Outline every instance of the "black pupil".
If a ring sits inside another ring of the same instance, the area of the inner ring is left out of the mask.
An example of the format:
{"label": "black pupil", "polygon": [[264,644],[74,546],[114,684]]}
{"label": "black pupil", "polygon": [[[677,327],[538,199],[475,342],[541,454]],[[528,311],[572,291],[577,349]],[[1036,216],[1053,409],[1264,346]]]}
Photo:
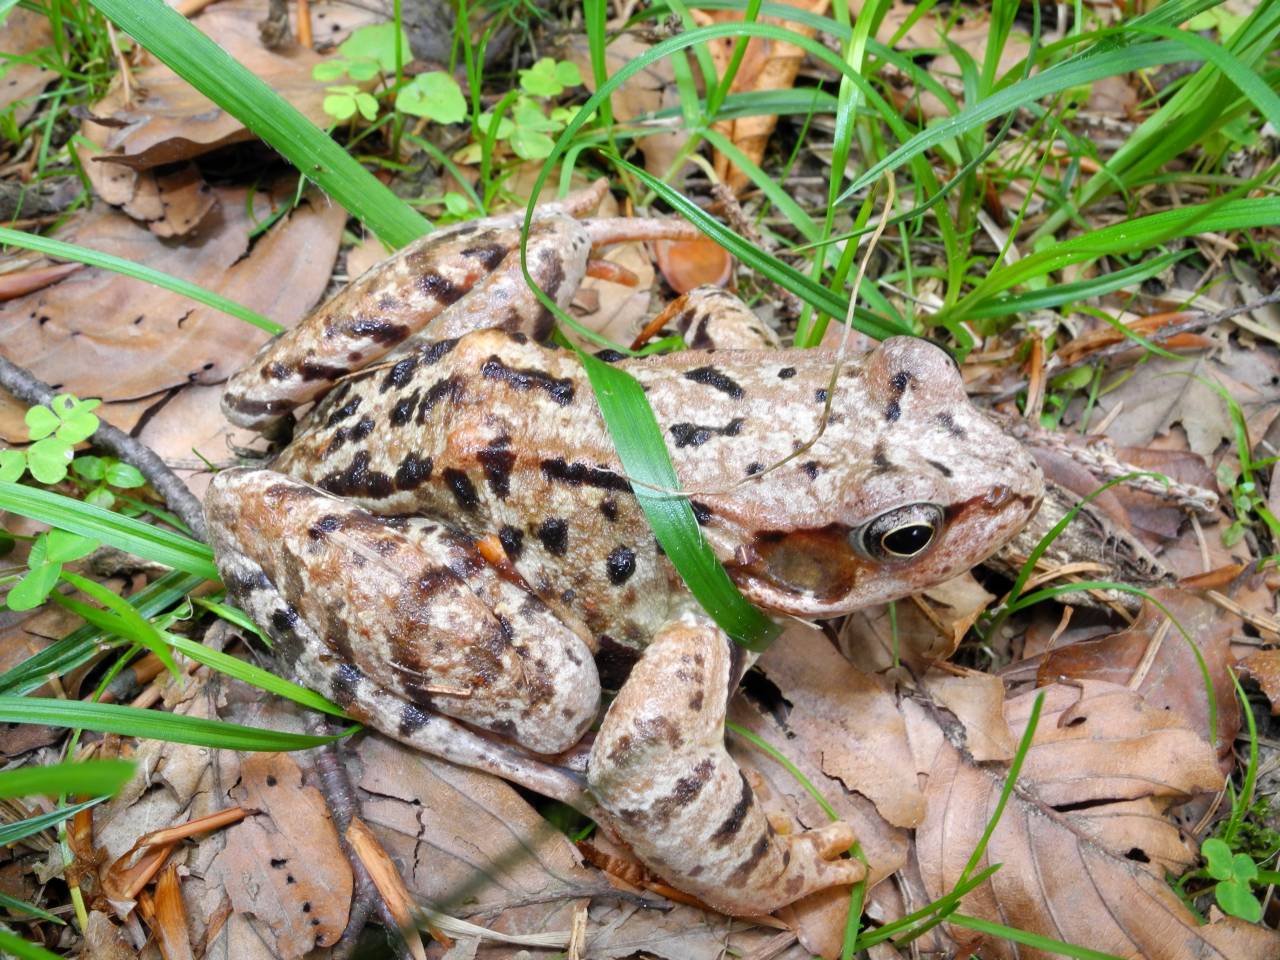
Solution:
{"label": "black pupil", "polygon": [[930,542],[933,536],[933,529],[929,524],[918,523],[900,527],[885,534],[882,540],[882,544],[886,550],[894,554],[902,556],[911,556],[923,550]]}

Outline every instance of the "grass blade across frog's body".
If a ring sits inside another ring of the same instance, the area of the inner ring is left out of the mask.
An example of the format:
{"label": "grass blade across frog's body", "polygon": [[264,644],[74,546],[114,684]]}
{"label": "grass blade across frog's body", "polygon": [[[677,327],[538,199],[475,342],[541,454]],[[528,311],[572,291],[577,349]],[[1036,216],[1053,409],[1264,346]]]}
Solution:
{"label": "grass blade across frog's body", "polygon": [[[809,892],[859,879],[861,865],[837,857],[853,838],[844,824],[779,837],[722,743],[723,711],[748,659],[696,608],[655,541],[618,460],[583,370],[573,353],[541,347],[521,325],[441,339],[433,320],[421,342],[404,343],[377,368],[350,376],[321,402],[269,471],[227,471],[215,478],[206,504],[217,555],[233,595],[276,639],[300,676],[375,728],[432,753],[497,773],[583,807],[628,842],[654,871],[723,911],[741,914],[767,913]],[[1041,477],[1024,451],[972,408],[950,359],[925,342],[898,337],[845,367],[838,377],[828,421],[816,443],[835,357],[825,350],[695,350],[647,359],[613,359],[640,381],[666,436],[676,471],[708,541],[748,598],[776,616],[831,617],[912,592],[968,569],[1010,537],[1036,508]],[[689,296],[678,320],[692,342],[759,343],[749,311],[721,292]],[[593,743],[583,785],[580,749],[571,763],[548,756],[573,748],[594,720],[601,678],[615,686],[639,656]],[[272,395],[268,351],[237,379],[254,387],[253,403],[296,404],[297,394]],[[452,306],[481,321],[486,315],[458,298]],[[511,326],[498,312],[490,326]]]}

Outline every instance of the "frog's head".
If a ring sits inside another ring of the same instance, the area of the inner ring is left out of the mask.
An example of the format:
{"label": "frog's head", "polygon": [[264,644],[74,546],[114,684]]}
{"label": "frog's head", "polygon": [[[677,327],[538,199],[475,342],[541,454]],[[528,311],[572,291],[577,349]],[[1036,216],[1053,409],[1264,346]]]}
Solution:
{"label": "frog's head", "polygon": [[[753,523],[740,514],[728,569],[749,599],[770,611],[804,617],[829,617],[904,596],[955,576],[977,564],[1009,540],[1034,515],[1044,490],[1041,471],[1023,447],[970,404],[957,367],[943,351],[923,340],[901,337],[888,340],[840,376],[830,421],[819,442],[801,457],[809,471],[782,468],[760,478]],[[826,354],[827,377],[832,358]]]}

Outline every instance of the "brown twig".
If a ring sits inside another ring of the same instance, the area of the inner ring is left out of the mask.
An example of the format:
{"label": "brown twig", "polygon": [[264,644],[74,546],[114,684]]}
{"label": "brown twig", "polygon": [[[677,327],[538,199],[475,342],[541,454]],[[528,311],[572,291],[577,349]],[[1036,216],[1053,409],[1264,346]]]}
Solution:
{"label": "brown twig", "polygon": [[[1189,311],[1186,319],[1166,326],[1150,335],[1146,338],[1158,345],[1179,334],[1202,329],[1237,315],[1280,302],[1280,288],[1265,296],[1244,304],[1211,313],[1204,311]],[[1126,337],[1121,341],[1099,349],[1072,363],[1046,371],[1055,377],[1103,359],[1127,352],[1140,346]],[[1014,398],[1027,387],[1028,381],[1024,380],[1015,385],[989,397],[992,403],[996,403]]]}
{"label": "brown twig", "polygon": [[[155,452],[134,437],[103,421],[91,438],[94,444],[137,468],[151,484],[169,509],[179,517],[200,540],[208,540],[202,507],[199,501]],[[54,390],[27,370],[0,356],[0,386],[19,400],[29,405],[47,405],[55,396]]]}
{"label": "brown twig", "polygon": [[[324,797],[338,832],[340,843],[353,872],[355,884],[347,927],[330,952],[334,960],[345,960],[351,956],[371,913],[376,912],[388,935],[397,941],[396,956],[410,957],[408,950],[399,934],[399,923],[375,886],[360,857],[348,841],[347,830],[357,812],[357,801],[337,744],[329,743],[313,751],[318,788]],[[320,717],[309,717],[309,725],[317,727],[324,722]]]}

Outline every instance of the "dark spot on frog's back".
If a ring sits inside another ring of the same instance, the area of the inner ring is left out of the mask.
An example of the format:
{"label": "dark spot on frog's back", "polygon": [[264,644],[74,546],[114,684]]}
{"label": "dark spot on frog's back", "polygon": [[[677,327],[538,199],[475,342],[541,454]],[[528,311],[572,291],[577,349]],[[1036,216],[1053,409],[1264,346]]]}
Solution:
{"label": "dark spot on frog's back", "polygon": [[[367,339],[386,345],[398,343],[408,336],[409,330],[407,326],[376,317],[358,316],[348,324],[346,331],[351,337]],[[381,309],[393,309],[400,303],[394,298],[383,296],[383,302],[390,301],[389,305],[384,307],[380,301],[379,305]]]}
{"label": "dark spot on frog's back", "polygon": [[537,531],[537,536],[548,552],[555,556],[562,556],[567,552],[568,538],[568,522],[562,518],[547,518],[542,522]]}
{"label": "dark spot on frog's back", "polygon": [[361,403],[362,397],[357,395],[345,404],[339,407],[332,412],[325,424],[326,427],[331,427],[355,414]]}
{"label": "dark spot on frog's back", "polygon": [[378,471],[369,471],[370,456],[368,451],[360,451],[353,458],[351,463],[346,470],[331,472],[319,481],[318,486],[338,496],[364,496],[374,498],[381,498],[390,494],[393,488],[391,477]]}
{"label": "dark spot on frog's back", "polygon": [[733,399],[740,399],[746,394],[741,386],[728,376],[714,366],[704,366],[687,371],[683,374],[684,378],[694,382],[711,387],[728,395]]}
{"label": "dark spot on frog's back", "polygon": [[413,372],[417,365],[417,359],[413,357],[407,357],[395,363],[389,372],[381,387],[381,392],[385,392],[390,389],[404,387],[410,380]]}
{"label": "dark spot on frog's back", "polygon": [[733,839],[742,827],[748,810],[753,800],[753,792],[746,778],[740,771],[741,783],[740,796],[729,814],[711,836],[710,840],[714,846],[720,847],[725,845]]}
{"label": "dark spot on frog's back", "polygon": [[325,538],[328,534],[333,532],[339,528],[341,524],[341,520],[338,516],[330,514],[323,517],[308,529],[308,536],[313,540],[320,540]]}
{"label": "dark spot on frog's back", "polygon": [[426,712],[416,705],[411,703],[406,703],[402,709],[399,725],[399,732],[401,736],[409,736],[428,724],[432,718],[430,713]]}
{"label": "dark spot on frog's back", "polygon": [[443,471],[442,476],[453,495],[459,507],[465,510],[473,510],[478,504],[478,497],[474,485],[465,472],[452,468],[448,468]]}
{"label": "dark spot on frog's back", "polygon": [[355,700],[358,686],[364,678],[361,672],[354,666],[344,661],[338,665],[332,676],[331,685],[331,697],[339,705],[345,708]]}
{"label": "dark spot on frog's back", "polygon": [[631,484],[621,476],[607,469],[589,466],[581,462],[567,463],[563,457],[544,459],[541,463],[541,469],[548,482],[559,481],[575,487],[584,485],[596,488],[631,492]]}
{"label": "dark spot on frog's back", "polygon": [[496,269],[509,251],[505,245],[491,242],[470,247],[462,250],[460,255],[467,258],[477,260],[485,270],[491,272]]}
{"label": "dark spot on frog's back", "polygon": [[498,537],[509,559],[514,562],[522,555],[524,532],[514,526],[505,525],[499,530]]}
{"label": "dark spot on frog's back", "polygon": [[543,371],[531,369],[520,369],[506,366],[497,355],[492,355],[482,364],[481,375],[487,379],[504,382],[516,390],[527,391],[536,387],[546,392],[554,402],[561,406],[567,406],[574,400],[574,386],[572,380],[565,378],[556,378]]}
{"label": "dark spot on frog's back", "polygon": [[361,441],[368,437],[373,431],[375,423],[371,417],[366,415],[350,430],[349,439],[353,441]]}
{"label": "dark spot on frog's back", "polygon": [[683,448],[687,446],[699,447],[716,436],[734,437],[739,434],[745,419],[738,416],[722,427],[710,425],[701,425],[685,422],[673,424],[669,429],[677,448]]}
{"label": "dark spot on frog's back", "polygon": [[622,586],[634,574],[636,567],[636,556],[634,550],[624,545],[619,545],[610,552],[606,560],[606,572],[611,583],[616,586]]}
{"label": "dark spot on frog's back", "polygon": [[350,372],[347,368],[320,363],[310,360],[306,360],[299,365],[299,373],[304,381],[323,380],[331,381],[339,379]]}
{"label": "dark spot on frog's back", "polygon": [[439,273],[428,272],[419,276],[415,282],[420,291],[447,306],[453,304],[467,292]]}
{"label": "dark spot on frog's back", "polygon": [[895,400],[890,402],[887,406],[885,412],[885,417],[888,422],[895,422],[900,419],[901,409],[899,402]]}
{"label": "dark spot on frog's back", "polygon": [[551,299],[555,300],[566,278],[563,258],[558,251],[544,246],[539,266],[542,268],[543,274],[542,281],[539,285]]}
{"label": "dark spot on frog's back", "polygon": [[276,361],[262,368],[262,375],[264,379],[285,380],[293,373],[288,365],[280,361]]}
{"label": "dark spot on frog's back", "polygon": [[431,457],[420,458],[416,453],[409,453],[400,463],[395,476],[395,484],[397,489],[403,491],[413,490],[430,480],[433,468],[433,462]]}
{"label": "dark spot on frog's back", "polygon": [[490,488],[499,499],[506,499],[510,491],[510,475],[518,456],[511,446],[511,437],[504,435],[494,439],[487,448],[478,452],[476,456],[481,465]]}
{"label": "dark spot on frog's back", "polygon": [[418,356],[425,365],[434,365],[455,348],[458,342],[458,338],[449,338],[434,342],[419,351]]}
{"label": "dark spot on frog's back", "polygon": [[935,415],[935,420],[952,436],[958,439],[964,439],[968,436],[965,430],[955,423],[954,419],[950,413],[944,411]]}
{"label": "dark spot on frog's back", "polygon": [[952,477],[953,472],[949,467],[942,463],[934,460],[926,460],[931,466],[946,478]]}
{"label": "dark spot on frog's back", "polygon": [[899,397],[904,393],[911,380],[911,374],[906,371],[897,371],[890,379],[890,386],[893,392]]}
{"label": "dark spot on frog's back", "polygon": [[389,417],[390,426],[397,427],[402,426],[410,420],[419,400],[421,391],[416,389],[410,396],[401,398],[394,406]]}

